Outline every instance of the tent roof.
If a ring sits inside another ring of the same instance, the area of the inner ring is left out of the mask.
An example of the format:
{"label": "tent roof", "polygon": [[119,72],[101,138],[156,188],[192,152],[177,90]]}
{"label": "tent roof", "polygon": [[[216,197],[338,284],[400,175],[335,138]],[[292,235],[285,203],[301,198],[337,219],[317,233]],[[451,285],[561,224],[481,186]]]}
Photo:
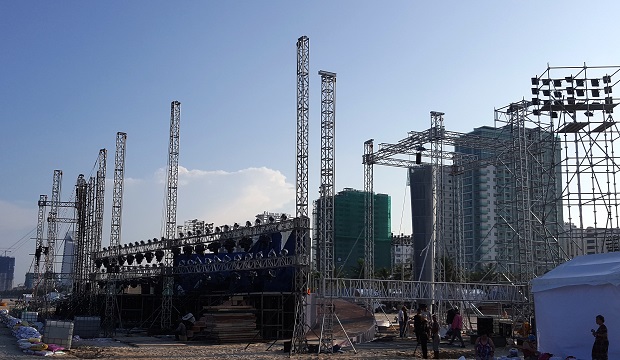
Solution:
{"label": "tent roof", "polygon": [[540,277],[536,278],[531,281],[533,293],[539,292],[567,286],[588,285],[600,285],[611,284],[616,286],[620,286],[620,252],[578,256],[559,266]]}

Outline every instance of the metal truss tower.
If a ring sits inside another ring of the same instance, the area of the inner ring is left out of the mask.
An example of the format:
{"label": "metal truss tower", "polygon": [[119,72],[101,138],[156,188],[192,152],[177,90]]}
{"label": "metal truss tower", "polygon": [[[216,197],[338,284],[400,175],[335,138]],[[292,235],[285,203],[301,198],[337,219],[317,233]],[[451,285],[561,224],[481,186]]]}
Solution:
{"label": "metal truss tower", "polygon": [[[437,260],[435,255],[438,253],[437,248],[444,236],[444,217],[446,202],[445,196],[444,169],[443,156],[435,156],[431,158],[432,188],[432,205],[433,209],[432,226],[432,232],[430,242],[426,249],[423,262],[431,262],[428,267],[430,270],[426,281],[445,281],[445,272],[443,267],[441,266],[442,262]],[[431,150],[432,154],[443,154],[443,133],[445,130],[443,122],[443,112],[431,111],[431,136],[430,140]]]}
{"label": "metal truss tower", "polygon": [[319,225],[319,230],[320,272],[322,277],[320,294],[323,298],[322,309],[322,324],[319,348],[329,352],[333,352],[333,323],[334,319],[333,298],[334,294],[326,279],[333,278],[334,274],[334,260],[333,256],[334,246],[334,204],[335,170],[335,118],[336,96],[336,74],[325,71],[318,71],[321,78],[321,171]]}
{"label": "metal truss tower", "polygon": [[40,268],[40,264],[41,256],[43,253],[44,228],[47,203],[47,195],[40,195],[38,203],[38,210],[37,233],[35,249],[35,257],[34,272],[35,276],[34,297],[36,299],[39,286],[42,284],[41,280],[42,280]]}
{"label": "metal truss tower", "polygon": [[[104,203],[105,201],[105,185],[107,165],[107,149],[100,149],[97,162],[98,168],[95,179],[94,196],[94,216],[92,230],[93,231],[90,252],[88,253],[92,254],[97,251],[101,250],[103,231]],[[91,279],[91,285],[89,307],[90,313],[94,313],[96,310],[98,288],[95,284],[94,279]],[[90,273],[94,274],[95,266],[91,264],[92,269]]]}
{"label": "metal truss tower", "polygon": [[[176,224],[178,180],[178,168],[180,144],[180,125],[181,103],[178,101],[172,101],[171,106],[170,129],[168,169],[167,179],[166,216],[165,236],[166,240],[176,239]],[[161,329],[166,329],[170,328],[172,320],[172,299],[174,283],[174,279],[169,273],[164,278],[162,300],[161,323]],[[165,255],[164,268],[170,272],[173,265],[173,254],[169,250]]]}
{"label": "metal truss tower", "polygon": [[55,258],[55,244],[57,236],[57,222],[62,180],[62,170],[54,170],[52,191],[50,203],[50,209],[48,213],[48,234],[47,245],[44,250],[45,258],[44,295],[45,311],[47,313],[49,307],[48,305],[49,297],[45,296],[54,288],[55,280],[54,264]]}
{"label": "metal truss tower", "polygon": [[374,152],[374,139],[370,139],[364,142],[364,154],[363,158],[364,170],[364,188],[365,210],[365,217],[364,221],[365,225],[365,249],[364,274],[364,278],[371,279],[374,277],[374,192],[373,187],[374,167],[375,161],[373,152]]}
{"label": "metal truss tower", "polygon": [[307,352],[306,329],[306,316],[305,312],[307,303],[306,292],[308,288],[309,264],[309,259],[307,250],[309,239],[308,197],[308,136],[309,114],[309,40],[307,36],[301,36],[297,42],[297,114],[296,167],[296,216],[301,225],[296,230],[296,239],[295,250],[298,261],[298,265],[295,271],[295,282],[294,286],[295,302],[295,320],[290,354],[297,353],[303,353]]}
{"label": "metal truss tower", "polygon": [[76,182],[75,203],[76,225],[74,243],[74,247],[72,277],[72,293],[75,298],[80,298],[84,295],[89,267],[89,255],[88,250],[90,249],[89,240],[89,227],[90,223],[89,218],[89,191],[88,184],[84,178],[84,174],[80,174]]}
{"label": "metal truss tower", "polygon": [[110,244],[111,256],[109,257],[110,267],[108,271],[108,280],[106,285],[104,331],[106,337],[113,336],[118,316],[118,310],[116,302],[117,291],[117,285],[116,280],[119,264],[119,252],[121,237],[122,203],[123,197],[124,175],[124,169],[126,149],[126,133],[118,132],[116,139],[115,168],[114,175],[114,186],[112,200],[112,210],[111,223]]}

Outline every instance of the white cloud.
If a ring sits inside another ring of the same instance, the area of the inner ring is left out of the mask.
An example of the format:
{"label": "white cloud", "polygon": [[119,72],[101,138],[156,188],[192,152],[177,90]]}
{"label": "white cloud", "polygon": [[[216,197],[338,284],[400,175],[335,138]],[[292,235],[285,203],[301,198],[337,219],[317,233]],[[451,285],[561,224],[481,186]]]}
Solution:
{"label": "white cloud", "polygon": [[[181,225],[185,220],[198,219],[217,224],[231,224],[235,222],[243,223],[247,220],[253,220],[255,215],[264,211],[283,212],[294,212],[295,194],[295,183],[290,183],[281,172],[264,167],[243,169],[231,172],[221,170],[209,171],[179,167],[179,172],[177,207],[177,224]],[[157,169],[152,178],[127,183],[124,190],[122,228],[122,242],[128,242],[161,236],[164,222],[167,191],[165,177],[165,169]],[[110,243],[108,238],[104,237],[104,244]],[[112,191],[106,191],[109,195]],[[106,209],[106,215],[110,212]]]}

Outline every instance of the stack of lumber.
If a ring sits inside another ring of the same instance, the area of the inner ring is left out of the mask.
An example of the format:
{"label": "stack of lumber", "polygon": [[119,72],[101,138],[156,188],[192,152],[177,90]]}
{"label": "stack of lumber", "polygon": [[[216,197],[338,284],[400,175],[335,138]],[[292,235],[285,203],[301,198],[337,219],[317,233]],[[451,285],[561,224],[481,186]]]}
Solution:
{"label": "stack of lumber", "polygon": [[256,317],[254,313],[247,311],[251,308],[242,309],[246,307],[235,307],[233,308],[221,308],[214,312],[206,313],[195,323],[191,330],[201,338],[204,338],[207,342],[211,342],[219,344],[230,343],[239,343],[255,341],[261,339],[259,332],[256,328]]}

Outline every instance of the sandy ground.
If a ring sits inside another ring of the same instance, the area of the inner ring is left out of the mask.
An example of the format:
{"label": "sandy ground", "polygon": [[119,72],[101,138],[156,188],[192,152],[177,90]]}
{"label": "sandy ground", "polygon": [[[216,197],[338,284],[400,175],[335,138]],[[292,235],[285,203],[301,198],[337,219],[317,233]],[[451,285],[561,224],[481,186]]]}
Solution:
{"label": "sandy ground", "polygon": [[[96,339],[75,341],[66,355],[52,357],[52,358],[75,359],[216,359],[248,359],[271,360],[289,358],[288,353],[283,353],[283,343],[279,341],[275,343],[265,342],[246,344],[208,345],[193,342],[181,343],[170,337],[120,336],[113,339]],[[355,351],[350,347],[344,348],[343,352],[332,354],[299,354],[292,357],[304,359],[421,359],[421,349],[418,349],[414,357],[415,341],[411,339],[392,338],[392,341],[381,341],[355,345]],[[16,344],[16,340],[7,328],[0,328],[0,359],[32,359],[41,357],[23,354]],[[473,359],[473,345],[467,344],[466,349],[442,343],[440,349],[440,359],[457,359],[463,355],[468,359]],[[496,356],[507,354],[509,347],[498,349]]]}

